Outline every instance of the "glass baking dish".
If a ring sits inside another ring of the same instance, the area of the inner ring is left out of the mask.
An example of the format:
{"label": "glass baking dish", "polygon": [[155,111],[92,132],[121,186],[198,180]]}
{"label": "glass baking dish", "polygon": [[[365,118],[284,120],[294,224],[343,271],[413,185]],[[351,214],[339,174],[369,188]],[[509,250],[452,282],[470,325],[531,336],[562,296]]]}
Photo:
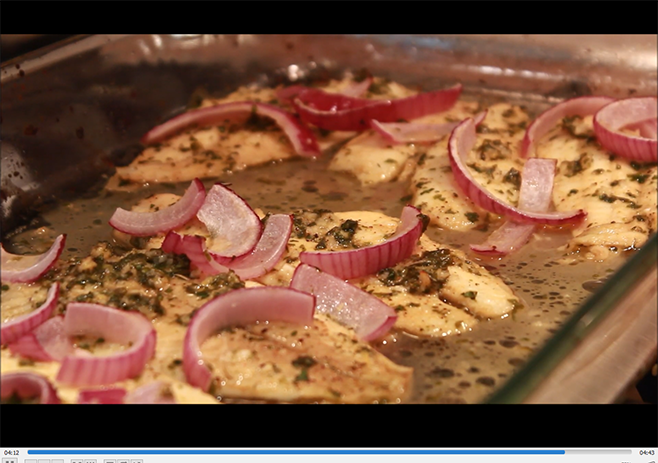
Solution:
{"label": "glass baking dish", "polygon": [[[535,113],[568,97],[591,94],[624,97],[631,95],[656,95],[656,36],[572,36],[353,35],[331,36],[184,35],[104,36],[77,36],[2,65],[2,243],[32,228],[66,219],[54,206],[92,199],[116,166],[126,164],[142,149],[138,139],[152,126],[181,111],[200,90],[211,95],[223,95],[248,82],[268,85],[325,76],[337,76],[346,69],[368,69],[372,74],[429,90],[461,81],[465,97],[487,102],[504,101],[524,105]],[[563,294],[545,291],[534,302],[538,320],[523,312],[516,321],[489,323],[468,333],[422,344],[416,355],[410,355],[403,340],[395,350],[382,350],[397,362],[414,366],[425,390],[415,393],[412,402],[460,403],[467,402],[518,403],[610,403],[655,358],[656,348],[656,235],[619,268],[597,284],[593,295],[586,288],[569,286],[569,273],[558,277]],[[106,236],[90,231],[78,240],[79,248]],[[542,263],[525,262],[515,274],[536,270]]]}

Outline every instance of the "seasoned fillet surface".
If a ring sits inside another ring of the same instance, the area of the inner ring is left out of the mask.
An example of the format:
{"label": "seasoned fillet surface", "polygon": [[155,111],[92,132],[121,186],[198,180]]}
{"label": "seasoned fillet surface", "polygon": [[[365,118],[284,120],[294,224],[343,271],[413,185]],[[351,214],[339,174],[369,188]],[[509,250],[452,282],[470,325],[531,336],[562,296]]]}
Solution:
{"label": "seasoned fillet surface", "polygon": [[573,232],[573,237],[566,247],[567,261],[579,258],[602,260],[608,259],[620,251],[639,248],[656,229],[657,193],[657,168],[655,164],[640,164],[612,154],[603,149],[594,138],[591,116],[584,118],[575,117],[566,118],[545,136],[537,145],[537,156],[545,158],[557,158],[558,164],[553,193],[553,201],[557,210],[566,211],[583,208],[587,213],[587,217]]}
{"label": "seasoned fillet surface", "polygon": [[[520,301],[500,279],[468,258],[463,252],[438,244],[423,235],[413,256],[390,269],[382,270],[379,274],[351,281],[355,285],[379,298],[397,311],[398,317],[395,328],[417,335],[442,336],[467,331],[481,319],[494,318],[504,316],[520,305]],[[322,250],[338,252],[381,243],[394,233],[400,219],[369,211],[333,212],[326,210],[310,211],[297,211],[294,215],[294,229],[290,238],[287,251],[275,269],[255,280],[266,285],[288,286],[299,260],[301,251]],[[174,203],[177,197],[170,194],[161,194],[147,199],[136,205],[135,210],[145,211]],[[180,233],[208,236],[208,232],[198,220],[194,219],[178,229]],[[142,244],[147,248],[159,247],[163,238],[157,236]],[[130,239],[126,235],[116,232],[114,236],[125,241]],[[433,284],[427,284],[427,277],[437,281]],[[263,217],[263,211],[256,211]]]}
{"label": "seasoned fillet surface", "polygon": [[217,378],[214,389],[222,396],[290,402],[341,402],[348,403],[389,402],[401,402],[410,393],[412,369],[395,364],[366,344],[357,340],[353,331],[345,328],[321,315],[317,315],[312,326],[306,327],[280,323],[225,330],[203,344],[202,349],[204,356],[213,366],[213,371]]}
{"label": "seasoned fillet surface", "polygon": [[[205,341],[202,350],[217,379],[211,392],[225,400],[244,399],[261,401],[362,403],[367,402],[401,402],[411,393],[412,369],[395,364],[364,342],[357,339],[354,332],[319,314],[311,327],[263,321],[256,325],[227,329]],[[67,302],[82,301],[103,304],[126,310],[137,310],[151,320],[157,333],[156,353],[140,377],[115,384],[130,390],[155,380],[163,380],[179,403],[214,403],[214,396],[187,385],[181,366],[183,340],[191,315],[206,301],[233,289],[260,285],[255,282],[243,282],[233,273],[205,277],[190,274],[186,257],[168,255],[159,250],[162,236],[136,240],[116,231],[117,245],[101,243],[84,259],[61,263],[38,284],[10,286],[7,299],[3,299],[3,314],[16,311],[15,307],[35,307],[34,299],[45,292],[45,287],[55,281],[60,281],[62,292],[57,311],[63,313]],[[5,349],[2,353],[2,372],[9,372],[26,368],[46,375],[60,389],[55,380],[59,364],[55,362],[39,362],[24,366]],[[135,206],[135,210],[146,211],[170,205],[178,199],[177,195],[163,194],[146,199]],[[75,403],[78,389],[61,386],[62,400]],[[92,352],[97,356],[126,346],[98,345]],[[186,228],[195,226],[200,230],[202,226],[195,218]],[[121,246],[136,245],[144,249],[129,249]]]}
{"label": "seasoned fillet surface", "polygon": [[[417,143],[391,144],[377,132],[373,130],[367,130],[350,140],[337,151],[329,166],[331,170],[348,172],[365,185],[394,181],[406,181],[413,174],[417,164],[421,164],[428,154],[431,144]],[[439,124],[458,121],[468,117],[473,117],[477,112],[479,107],[478,103],[458,101],[451,110],[414,120],[413,123],[424,124]],[[412,94],[410,89],[406,94]]]}
{"label": "seasoned fillet surface", "polygon": [[[500,103],[488,108],[486,117],[477,130],[477,140],[475,146],[468,155],[466,163],[475,180],[497,198],[513,205],[517,203],[524,161],[518,157],[519,148],[529,117],[520,107]],[[489,223],[500,223],[499,217],[480,208],[464,195],[454,180],[448,154],[448,135],[441,140],[429,147],[425,156],[419,160],[410,187],[413,194],[413,204],[429,216],[432,223],[446,230],[465,231],[475,229],[486,229]]]}
{"label": "seasoned fillet surface", "polygon": [[[471,260],[461,251],[437,244],[424,235],[419,242],[413,256],[390,269],[383,269],[379,274],[349,281],[396,309],[398,317],[394,328],[416,335],[441,336],[468,331],[478,320],[504,316],[521,304],[518,299],[502,280]],[[258,280],[264,284],[287,286],[299,261],[299,254],[305,250],[325,249],[329,252],[353,249],[383,242],[395,232],[399,220],[380,213],[365,211],[344,212],[306,211],[295,214],[295,228],[289,243],[288,251],[279,265]],[[348,236],[340,225],[352,220],[358,224],[355,233]]]}
{"label": "seasoned fillet surface", "polygon": [[[198,178],[214,178],[230,172],[239,171],[251,166],[280,161],[297,156],[290,141],[281,128],[269,118],[251,115],[228,117],[220,123],[207,127],[191,127],[161,142],[145,148],[130,165],[117,168],[116,173],[108,183],[108,189],[131,190],[144,183],[183,182]],[[224,98],[203,98],[198,106],[203,108],[236,101],[251,101],[272,104],[290,112],[291,107],[278,99],[275,89],[244,85]],[[325,132],[314,128],[321,151],[327,151],[354,136],[353,132]],[[350,77],[340,80],[333,80],[320,87],[329,92],[338,92],[355,83]],[[387,98],[389,94],[398,94],[404,92],[404,87],[391,83],[387,90],[376,93],[368,92],[364,98]]]}

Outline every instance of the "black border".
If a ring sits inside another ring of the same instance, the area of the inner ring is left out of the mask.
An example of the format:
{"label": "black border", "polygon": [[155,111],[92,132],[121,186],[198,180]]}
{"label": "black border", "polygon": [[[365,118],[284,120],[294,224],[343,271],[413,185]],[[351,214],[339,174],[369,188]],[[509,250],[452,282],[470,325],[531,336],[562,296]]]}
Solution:
{"label": "black border", "polygon": [[658,448],[658,405],[460,405],[177,405],[172,406],[146,405],[115,406],[109,405],[30,406],[4,405],[0,406],[1,448],[29,447],[62,448],[90,447],[113,448],[146,447],[180,448],[199,447],[223,448],[228,447],[262,448],[267,447],[424,447],[491,448],[535,447],[544,448],[588,447],[619,448]]}

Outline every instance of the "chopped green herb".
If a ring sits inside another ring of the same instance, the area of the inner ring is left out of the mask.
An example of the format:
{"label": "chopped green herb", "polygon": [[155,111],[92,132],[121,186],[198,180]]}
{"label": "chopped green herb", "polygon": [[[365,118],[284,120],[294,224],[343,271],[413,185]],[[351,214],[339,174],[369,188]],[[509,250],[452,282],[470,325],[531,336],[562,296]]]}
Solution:
{"label": "chopped green herb", "polygon": [[411,262],[404,266],[400,264],[380,270],[377,274],[378,279],[387,286],[395,286],[400,285],[406,287],[409,292],[413,294],[422,294],[435,293],[441,290],[447,278],[447,273],[446,268],[454,263],[451,253],[448,249],[440,249],[432,251],[427,251],[419,256],[413,256],[410,258]]}
{"label": "chopped green herb", "polygon": [[294,382],[307,381],[309,381],[307,369],[303,368],[300,373],[295,377]]}
{"label": "chopped green herb", "polygon": [[637,182],[641,184],[644,184],[647,179],[648,179],[650,175],[648,174],[630,174],[632,175],[628,175],[628,178],[633,181]]}
{"label": "chopped green herb", "polygon": [[468,167],[474,170],[479,173],[483,173],[490,178],[493,178],[493,174],[496,170],[496,166],[495,165],[490,167],[482,167],[475,163],[470,163],[472,164],[467,164]]}
{"label": "chopped green herb", "polygon": [[304,381],[309,381],[308,373],[308,369],[312,367],[318,363],[311,357],[309,356],[300,356],[292,361],[292,365],[297,368],[301,368],[301,372],[296,376],[294,380],[295,382]]}
{"label": "chopped green herb", "polygon": [[479,219],[479,214],[475,212],[467,212],[469,213],[465,213],[466,218],[472,223],[476,223]]}
{"label": "chopped green herb", "polygon": [[294,367],[299,368],[309,368],[317,364],[317,361],[312,358],[313,357],[307,356],[300,356],[291,362]]}
{"label": "chopped green herb", "polygon": [[514,168],[510,168],[510,170],[504,175],[503,180],[504,182],[509,183],[513,185],[518,188],[520,188],[521,182],[521,176],[520,172],[516,169]]}
{"label": "chopped green herb", "polygon": [[592,163],[592,157],[586,153],[582,153],[577,161],[566,161],[562,163],[560,167],[565,176],[572,177],[576,175],[589,167]]}

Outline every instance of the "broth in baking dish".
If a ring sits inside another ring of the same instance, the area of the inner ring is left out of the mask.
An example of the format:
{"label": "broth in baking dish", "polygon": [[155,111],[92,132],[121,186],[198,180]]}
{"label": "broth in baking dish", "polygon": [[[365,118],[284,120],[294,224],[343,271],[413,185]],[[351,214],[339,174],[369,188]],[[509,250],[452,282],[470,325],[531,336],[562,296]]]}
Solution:
{"label": "broth in baking dish", "polygon": [[[187,384],[180,368],[180,337],[189,322],[191,307],[171,302],[163,316],[157,312],[157,303],[138,302],[151,308],[142,312],[152,319],[158,333],[159,352],[141,377],[117,384],[129,390],[154,380],[167,382],[178,403],[193,403],[273,401],[294,402],[361,402],[474,403],[483,401],[538,350],[590,293],[634,251],[606,246],[591,252],[585,244],[573,244],[572,229],[537,229],[528,244],[517,251],[501,258],[484,257],[471,251],[468,245],[482,243],[504,221],[479,209],[452,211],[461,217],[462,225],[449,225],[451,206],[443,206],[444,190],[455,185],[428,184],[441,169],[441,144],[447,144],[447,136],[435,144],[411,146],[406,153],[379,146],[373,132],[342,137],[340,133],[318,133],[325,153],[317,159],[265,159],[248,168],[239,154],[231,156],[230,168],[207,165],[212,174],[198,176],[194,164],[181,169],[179,161],[166,181],[139,180],[139,163],[147,169],[150,161],[144,157],[121,169],[96,196],[73,201],[42,213],[39,225],[12,237],[5,247],[16,254],[45,252],[59,234],[68,234],[61,264],[83,260],[93,250],[121,272],[120,252],[98,248],[97,243],[105,241],[116,247],[148,248],[148,238],[126,238],[114,233],[108,221],[118,206],[127,209],[156,194],[183,194],[194,176],[204,177],[206,191],[217,181],[225,182],[253,208],[263,214],[293,214],[309,229],[321,222],[319,210],[332,211],[330,227],[352,218],[377,230],[378,218],[358,210],[398,219],[406,203],[432,213],[425,235],[443,248],[455,249],[452,259],[466,259],[466,265],[477,265],[511,290],[512,309],[498,316],[487,317],[444,296],[455,312],[445,317],[453,326],[441,325],[427,335],[409,315],[400,313],[420,305],[410,298],[409,306],[397,306],[400,321],[410,320],[408,325],[394,327],[386,336],[355,349],[346,344],[332,352],[332,344],[324,341],[352,335],[334,322],[319,318],[306,339],[312,356],[295,346],[299,328],[276,323],[225,330],[207,341],[202,348],[210,363],[225,363],[212,372],[220,378],[209,395]],[[479,143],[478,157],[468,165],[483,184],[509,186],[498,194],[512,202],[518,201],[518,183],[508,175],[515,167],[500,154],[525,130],[520,113],[497,116],[492,105],[480,135],[501,130],[497,123],[518,127],[502,145]],[[223,291],[245,286],[245,282],[212,283],[189,276],[177,301],[188,298],[199,306],[208,300],[206,292]],[[2,373],[23,369],[38,372],[54,381],[58,370],[58,362],[35,362],[12,355],[9,349],[2,348]],[[79,283],[79,273],[63,271],[58,278],[71,292],[70,300],[91,301],[117,306],[123,298],[98,300],[91,283]],[[543,150],[564,148],[557,143],[580,143],[590,121],[571,120],[548,135]],[[373,83],[370,97],[400,98],[414,93],[405,88],[378,80]],[[203,138],[203,128],[196,132],[185,132],[179,137],[195,138],[177,147],[175,156],[205,151],[192,144],[227,143]],[[632,168],[631,186],[656,186],[655,165],[639,165]],[[25,297],[23,291],[44,292],[38,283],[27,289],[3,284],[3,320],[11,302]],[[229,142],[247,147],[255,133],[270,131],[277,139],[282,134],[269,124],[250,128],[248,136],[235,129]],[[449,111],[474,115],[492,103],[468,94],[461,97],[459,108]],[[245,89],[233,93],[227,100],[269,97],[266,90]],[[237,368],[251,356],[260,356],[269,367],[254,371]],[[577,161],[564,159],[561,169],[592,170],[583,156]],[[75,402],[80,388],[57,386],[63,402]],[[375,291],[371,283],[354,283],[391,304],[380,292],[388,286],[382,278]],[[259,284],[287,285],[286,277],[258,277]],[[375,152],[382,157],[380,165],[369,165],[363,158]],[[292,377],[290,384],[266,387],[262,384]],[[571,190],[587,188],[585,177],[569,177],[583,185]],[[460,292],[467,299],[476,299],[477,291]],[[165,325],[166,316],[176,320],[171,331]],[[190,179],[175,177],[189,168]],[[655,221],[655,216],[637,220],[642,223]],[[358,392],[365,383],[372,389],[363,393]],[[159,150],[174,149],[164,141]],[[603,196],[602,206],[614,205]],[[281,348],[276,356],[264,353]],[[204,105],[211,106],[219,101],[206,101]],[[325,385],[334,381],[335,389]]]}

